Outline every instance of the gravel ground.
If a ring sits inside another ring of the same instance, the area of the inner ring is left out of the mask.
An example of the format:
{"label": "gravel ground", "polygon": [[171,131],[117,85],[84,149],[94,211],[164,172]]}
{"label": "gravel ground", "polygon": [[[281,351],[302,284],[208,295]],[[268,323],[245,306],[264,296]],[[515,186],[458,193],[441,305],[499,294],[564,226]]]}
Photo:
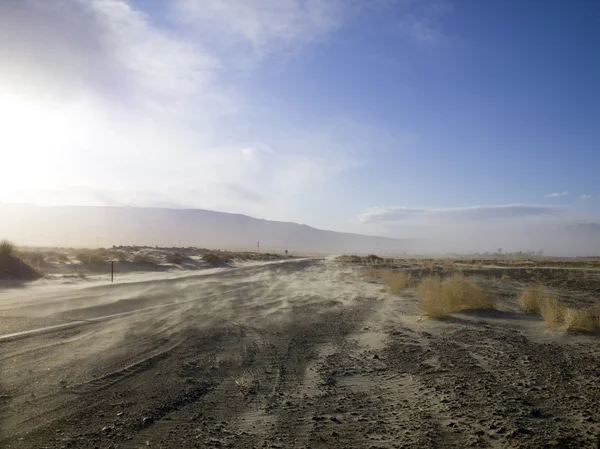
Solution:
{"label": "gravel ground", "polygon": [[[77,320],[172,303],[178,304],[34,336],[0,342],[0,448],[125,448],[254,447],[283,448],[492,447],[496,448],[593,447],[600,425],[600,338],[592,335],[572,335],[549,329],[539,319],[516,312],[515,298],[524,281],[477,275],[478,280],[498,301],[498,311],[457,314],[442,320],[421,320],[413,289],[398,296],[382,291],[381,285],[359,279],[357,269],[328,260],[300,260],[208,274],[117,285],[98,284],[45,286],[35,288],[0,292],[0,323],[22,320]],[[565,291],[575,302],[586,292]]]}

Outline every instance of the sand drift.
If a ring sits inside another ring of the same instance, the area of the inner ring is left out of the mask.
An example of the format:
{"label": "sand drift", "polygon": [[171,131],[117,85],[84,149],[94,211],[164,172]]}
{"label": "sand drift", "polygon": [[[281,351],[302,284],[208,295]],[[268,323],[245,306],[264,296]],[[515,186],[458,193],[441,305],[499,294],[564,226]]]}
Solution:
{"label": "sand drift", "polygon": [[394,447],[592,447],[598,428],[597,405],[600,401],[598,374],[599,343],[595,336],[563,335],[548,331],[542,322],[512,312],[519,283],[513,280],[500,291],[495,283],[479,279],[484,287],[499,296],[499,311],[488,314],[457,314],[445,320],[422,320],[412,289],[400,295],[389,294],[379,282],[364,281],[360,267],[345,266],[328,259],[292,261],[178,276],[135,276],[120,284],[95,282],[67,285],[49,283],[0,292],[0,447],[6,448],[273,447],[291,448]]}

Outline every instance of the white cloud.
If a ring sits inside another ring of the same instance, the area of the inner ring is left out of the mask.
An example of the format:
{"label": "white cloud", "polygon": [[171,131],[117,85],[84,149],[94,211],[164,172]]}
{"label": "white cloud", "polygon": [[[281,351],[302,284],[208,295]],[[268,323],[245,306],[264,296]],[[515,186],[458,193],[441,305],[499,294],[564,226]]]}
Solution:
{"label": "white cloud", "polygon": [[563,191],[561,192],[557,192],[546,194],[545,196],[549,198],[553,198],[565,196],[569,193],[567,191]]}
{"label": "white cloud", "polygon": [[481,220],[491,220],[545,216],[552,216],[560,213],[561,209],[555,207],[535,205],[515,204],[507,204],[509,205],[477,206],[450,208],[429,209],[427,208],[410,208],[398,206],[388,206],[374,207],[361,214],[358,219],[358,223],[389,222],[402,222],[413,219],[420,220],[436,220],[440,219],[461,221],[462,220],[478,221]]}
{"label": "white cloud", "polygon": [[[358,130],[356,124],[324,124],[323,129],[296,131],[293,125],[266,134],[250,130],[239,134],[231,130],[231,122],[244,123],[245,99],[231,84],[237,66],[231,60],[247,56],[257,64],[267,55],[319,41],[345,23],[349,3],[342,0],[197,0],[173,0],[166,4],[172,16],[162,18],[164,26],[138,8],[146,3],[123,0],[0,0],[0,121],[10,130],[0,133],[0,147],[13,150],[3,159],[14,169],[0,180],[0,200],[55,204],[118,204],[214,208],[274,217],[303,195],[307,203],[338,175],[361,164],[356,155],[363,148],[371,148],[375,139],[365,138],[370,131]],[[360,1],[350,2],[351,15],[366,6]]]}
{"label": "white cloud", "polygon": [[592,199],[593,197],[593,196],[586,194],[582,194],[580,197],[580,199]]}
{"label": "white cloud", "polygon": [[24,0],[20,2],[0,2],[0,55],[3,61],[2,82],[14,93],[49,96],[60,101],[86,96],[113,106],[144,108],[145,112],[154,111],[175,110],[185,102],[200,96],[214,110],[231,106],[215,84],[215,74],[220,62],[195,42],[182,40],[152,26],[145,15],[120,0],[66,0],[58,2]]}
{"label": "white cloud", "polygon": [[173,0],[172,6],[178,19],[192,28],[201,36],[209,34],[224,47],[232,47],[236,49],[240,46],[253,52],[255,56],[261,57],[276,49],[300,42],[310,42],[324,35],[339,26],[342,19],[342,0],[263,0],[259,1],[237,0]]}

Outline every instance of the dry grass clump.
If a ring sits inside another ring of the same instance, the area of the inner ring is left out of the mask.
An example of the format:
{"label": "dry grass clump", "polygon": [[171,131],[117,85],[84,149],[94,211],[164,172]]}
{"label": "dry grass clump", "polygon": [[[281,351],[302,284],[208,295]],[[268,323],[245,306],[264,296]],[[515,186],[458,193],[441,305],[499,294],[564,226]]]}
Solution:
{"label": "dry grass clump", "polygon": [[363,272],[361,276],[365,278],[372,279],[380,279],[381,277],[382,270],[380,269],[369,268],[369,269]]}
{"label": "dry grass clump", "polygon": [[257,394],[260,388],[260,383],[259,379],[257,375],[254,371],[245,371],[237,376],[233,377],[234,382],[244,396],[252,394]]}
{"label": "dry grass clump", "polygon": [[16,246],[10,241],[6,239],[3,239],[0,243],[0,254],[5,255],[12,255],[14,254],[16,250]]}
{"label": "dry grass clump", "polygon": [[444,259],[442,268],[445,273],[451,273],[457,271],[459,271],[457,267],[452,260],[445,260]]}
{"label": "dry grass clump", "polygon": [[183,256],[179,253],[168,253],[166,256],[166,262],[172,264],[181,264],[183,260]]}
{"label": "dry grass clump", "polygon": [[539,313],[543,320],[553,327],[563,326],[570,331],[582,331],[591,332],[600,330],[600,301],[596,312],[593,307],[568,307],[560,302],[556,293],[540,284],[534,284],[523,289],[518,299],[521,310],[527,313]]}
{"label": "dry grass clump", "polygon": [[538,305],[540,315],[542,316],[543,320],[552,326],[557,326],[564,323],[566,310],[567,310],[561,302],[557,299],[556,295],[554,295],[545,297]]}
{"label": "dry grass clump", "polygon": [[133,263],[137,264],[146,265],[150,265],[155,263],[154,259],[149,254],[141,252],[140,252],[136,254],[135,255],[133,259]]}
{"label": "dry grass clump", "polygon": [[510,278],[510,276],[508,274],[504,273],[501,278],[501,280],[509,280]]}
{"label": "dry grass clump", "polygon": [[424,260],[422,263],[423,270],[424,269],[429,270],[431,271],[435,269],[435,261],[432,259],[428,259],[430,260]]}
{"label": "dry grass clump", "polygon": [[385,270],[381,270],[380,276],[383,282],[391,291],[395,293],[399,293],[409,286],[412,278],[410,274],[403,271]]}
{"label": "dry grass clump", "polygon": [[482,270],[484,265],[482,261],[478,261],[477,263],[476,261],[475,268],[478,270]]}
{"label": "dry grass clump", "polygon": [[565,312],[564,320],[567,330],[572,331],[594,332],[600,330],[600,321],[596,316],[596,311],[590,307],[585,308],[567,308]]}
{"label": "dry grass clump", "polygon": [[540,312],[540,304],[548,298],[555,299],[556,295],[541,284],[533,284],[524,288],[518,298],[518,302],[521,310],[526,313],[536,313]]}
{"label": "dry grass clump", "polygon": [[494,304],[489,300],[475,281],[466,278],[461,273],[457,273],[443,280],[437,277],[428,277],[423,279],[420,284],[418,290],[418,294],[419,304],[424,314],[431,318],[441,317],[459,311],[479,309],[489,309],[494,308]]}

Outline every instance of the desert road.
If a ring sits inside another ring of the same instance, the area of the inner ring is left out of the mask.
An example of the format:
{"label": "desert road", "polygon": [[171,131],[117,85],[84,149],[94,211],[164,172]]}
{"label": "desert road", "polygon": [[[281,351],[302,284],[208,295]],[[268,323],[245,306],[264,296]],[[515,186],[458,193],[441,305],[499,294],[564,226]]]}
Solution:
{"label": "desert road", "polygon": [[488,316],[463,314],[447,320],[421,320],[413,291],[399,296],[384,291],[379,283],[363,281],[357,268],[340,265],[329,259],[303,259],[202,272],[130,276],[112,284],[105,281],[83,281],[70,284],[47,282],[0,290],[0,448],[252,448],[517,447],[591,447],[595,438],[600,390],[597,339],[582,337],[554,337],[536,320],[519,320],[507,312]]}

